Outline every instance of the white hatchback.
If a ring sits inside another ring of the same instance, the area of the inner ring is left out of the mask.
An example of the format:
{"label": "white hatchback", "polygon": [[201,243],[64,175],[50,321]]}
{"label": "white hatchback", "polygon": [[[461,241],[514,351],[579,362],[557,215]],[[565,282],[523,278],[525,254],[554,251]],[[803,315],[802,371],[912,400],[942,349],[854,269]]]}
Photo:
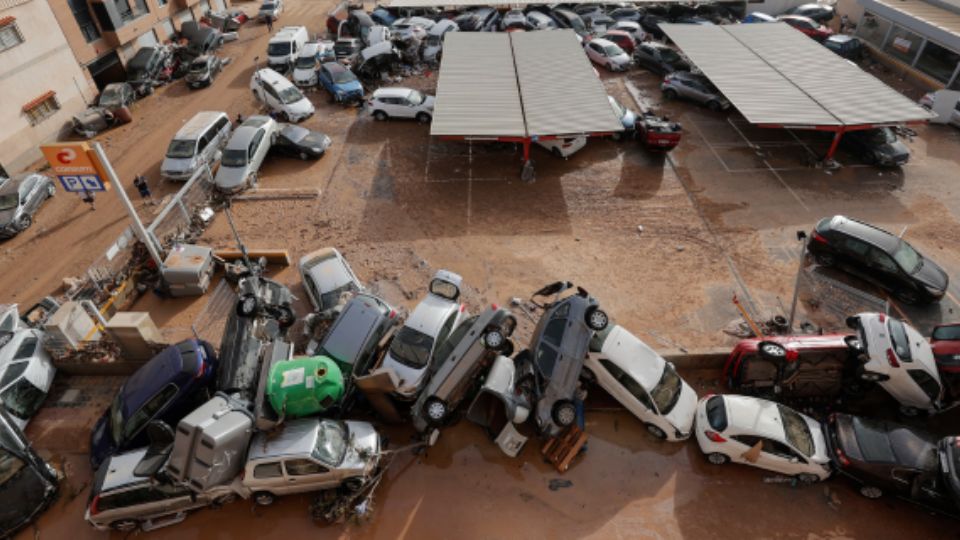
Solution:
{"label": "white hatchback", "polygon": [[877,383],[899,402],[901,410],[905,415],[913,415],[920,411],[936,411],[941,407],[944,390],[930,344],[917,330],[899,320],[881,313],[861,313],[848,319],[847,324],[857,332],[858,346],[866,355],[859,376],[865,380]]}
{"label": "white hatchback", "polygon": [[757,398],[737,395],[707,395],[698,403],[695,429],[697,442],[710,463],[718,465],[733,462],[750,465],[793,477],[803,483],[810,483],[826,479],[832,473],[826,442],[819,422],[781,404]]}
{"label": "white hatchback", "polygon": [[437,353],[455,328],[468,316],[464,306],[458,302],[460,294],[461,276],[445,270],[439,270],[430,283],[428,294],[417,306],[394,337],[382,363],[382,368],[388,368],[394,372],[398,380],[396,394],[398,398],[405,400],[415,399],[426,383],[428,374],[436,361]]}
{"label": "white hatchback", "polygon": [[592,40],[585,44],[584,50],[591,61],[606,68],[611,71],[626,71],[630,66],[632,61],[629,55],[621,48],[616,44],[611,41],[600,38]]}
{"label": "white hatchback", "polygon": [[687,439],[691,433],[697,406],[697,394],[677,373],[672,364],[666,361],[650,347],[620,325],[611,325],[605,330],[596,334],[585,362],[585,372],[622,405],[644,423],[648,432],[660,439],[675,441]]}
{"label": "white hatchback", "polygon": [[413,89],[400,87],[382,88],[375,91],[366,104],[369,111],[377,120],[385,120],[389,118],[402,118],[415,119],[422,123],[427,123],[431,121],[434,108],[435,98]]}

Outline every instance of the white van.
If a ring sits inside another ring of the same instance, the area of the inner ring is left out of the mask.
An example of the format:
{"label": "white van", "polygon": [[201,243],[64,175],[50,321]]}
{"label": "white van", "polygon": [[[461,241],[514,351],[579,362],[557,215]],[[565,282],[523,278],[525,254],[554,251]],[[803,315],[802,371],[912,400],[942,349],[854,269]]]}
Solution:
{"label": "white van", "polygon": [[322,63],[322,45],[318,42],[308,42],[301,50],[294,65],[293,77],[293,82],[299,87],[306,87],[315,86],[318,81],[317,73]]}
{"label": "white van", "polygon": [[280,69],[285,70],[295,62],[301,50],[309,40],[308,32],[305,26],[285,26],[278,31],[268,42],[267,54],[268,66]]}
{"label": "white van", "polygon": [[217,111],[201,111],[189,120],[176,134],[170,143],[161,166],[161,176],[170,180],[187,181],[200,167],[213,165],[220,160],[220,151],[230,136],[232,126],[229,118],[225,112]]}
{"label": "white van", "polygon": [[267,68],[255,72],[251,80],[251,89],[256,98],[266,105],[271,112],[278,113],[290,122],[299,122],[313,115],[315,111],[313,104],[291,82],[274,70]]}

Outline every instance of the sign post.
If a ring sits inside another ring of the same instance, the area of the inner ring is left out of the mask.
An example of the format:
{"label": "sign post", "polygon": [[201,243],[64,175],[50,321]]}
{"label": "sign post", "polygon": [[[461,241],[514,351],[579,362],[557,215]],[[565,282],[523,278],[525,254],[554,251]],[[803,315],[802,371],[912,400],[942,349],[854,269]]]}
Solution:
{"label": "sign post", "polygon": [[163,261],[160,250],[145,228],[134,208],[100,144],[95,142],[92,147],[86,142],[78,143],[54,143],[42,145],[41,149],[54,172],[58,177],[65,191],[77,193],[110,191],[111,183],[117,185],[115,192],[126,210],[133,224],[133,231],[145,246],[158,269],[163,269]]}

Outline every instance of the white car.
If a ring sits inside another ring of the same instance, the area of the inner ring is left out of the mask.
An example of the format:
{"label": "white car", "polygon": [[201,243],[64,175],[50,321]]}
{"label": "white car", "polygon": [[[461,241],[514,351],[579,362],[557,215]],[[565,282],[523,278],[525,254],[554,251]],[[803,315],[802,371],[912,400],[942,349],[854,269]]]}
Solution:
{"label": "white car", "polygon": [[941,406],[944,391],[931,347],[927,340],[911,326],[893,317],[880,313],[861,313],[848,319],[847,324],[857,332],[858,346],[866,356],[860,376],[864,380],[876,382],[900,403],[901,411],[905,414],[911,415],[921,411],[937,411]]}
{"label": "white car", "polygon": [[960,92],[953,90],[937,90],[937,91],[925,94],[917,103],[927,109],[932,111],[936,114],[946,116],[946,123],[960,128]]}
{"label": "white car", "polygon": [[10,414],[13,421],[21,430],[25,428],[31,418],[41,406],[52,384],[56,370],[49,355],[43,347],[44,332],[36,329],[23,328],[18,330],[14,330],[9,340],[0,350],[0,400]]}
{"label": "white car", "polygon": [[269,109],[279,114],[289,121],[294,123],[299,122],[313,115],[315,111],[313,104],[294,84],[274,70],[269,68],[265,68],[255,72],[251,79],[250,88],[255,97]]}
{"label": "white car", "polygon": [[318,312],[328,310],[340,304],[341,298],[345,293],[363,292],[364,288],[343,256],[334,248],[325,248],[306,254],[300,259],[298,267],[304,286],[311,303]]}
{"label": "white car", "polygon": [[251,116],[240,125],[234,132],[223,151],[220,167],[214,178],[214,184],[220,190],[227,193],[236,193],[257,183],[258,172],[276,136],[278,125],[276,121],[267,116]]}
{"label": "white car", "polygon": [[404,400],[414,400],[425,385],[428,374],[436,361],[437,352],[446,341],[452,331],[468,316],[464,305],[459,303],[461,276],[445,270],[439,270],[430,283],[428,294],[416,307],[393,339],[390,347],[383,360],[382,367],[391,369],[397,377],[398,381],[396,396]]}
{"label": "white car", "polygon": [[616,44],[606,39],[598,38],[590,41],[583,47],[588,57],[592,62],[605,67],[611,71],[626,71],[630,66],[632,61],[629,55],[621,48]]}
{"label": "white car", "polygon": [[526,18],[528,27],[532,30],[552,30],[557,28],[556,22],[546,14],[538,11],[531,11],[527,13]]}
{"label": "white car", "polygon": [[271,17],[273,21],[277,20],[283,11],[283,0],[265,0],[262,4],[258,11],[257,17],[260,21],[265,20],[267,16]]}
{"label": "white car", "polygon": [[404,41],[414,37],[422,41],[426,38],[428,32],[434,25],[436,21],[422,17],[413,16],[397,20],[391,26],[391,32],[394,37]]}
{"label": "white car", "polygon": [[435,103],[435,98],[410,88],[394,87],[377,89],[367,103],[367,107],[371,114],[378,120],[385,120],[389,118],[402,118],[415,119],[423,124],[431,121]]}
{"label": "white car", "polygon": [[567,158],[581,149],[587,144],[587,137],[583,135],[566,137],[544,140],[538,140],[536,144],[549,151],[557,157]]}
{"label": "white car", "polygon": [[644,41],[646,37],[646,33],[638,22],[627,21],[625,20],[616,22],[609,30],[618,30],[626,32],[632,36],[638,44]]}
{"label": "white car", "polygon": [[701,399],[697,408],[695,431],[698,444],[710,463],[720,465],[730,462],[746,464],[793,477],[802,483],[811,483],[828,478],[832,471],[826,442],[819,422],[781,404],[757,398],[737,395],[708,395]]}
{"label": "white car", "polygon": [[691,434],[697,407],[697,394],[677,373],[672,364],[666,361],[650,347],[621,326],[611,325],[606,329],[596,334],[584,365],[590,376],[625,408],[645,424],[647,430],[658,439],[676,441],[687,439]]}

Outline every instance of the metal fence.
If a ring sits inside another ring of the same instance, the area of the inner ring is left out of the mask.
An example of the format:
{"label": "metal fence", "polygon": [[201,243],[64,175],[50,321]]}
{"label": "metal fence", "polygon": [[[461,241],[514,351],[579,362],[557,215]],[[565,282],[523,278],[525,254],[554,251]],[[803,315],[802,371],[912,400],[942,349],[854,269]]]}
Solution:
{"label": "metal fence", "polygon": [[207,166],[196,172],[174,196],[147,228],[148,233],[163,250],[169,249],[173,244],[184,242],[190,242],[202,233],[203,227],[203,221],[200,217],[200,212],[209,206],[213,191],[213,180],[211,171]]}
{"label": "metal fence", "polygon": [[799,286],[800,299],[807,307],[807,317],[818,326],[827,331],[845,329],[846,317],[862,312],[874,312],[889,313],[889,305],[886,299],[856,288],[827,275],[822,267],[813,264],[802,271]]}

